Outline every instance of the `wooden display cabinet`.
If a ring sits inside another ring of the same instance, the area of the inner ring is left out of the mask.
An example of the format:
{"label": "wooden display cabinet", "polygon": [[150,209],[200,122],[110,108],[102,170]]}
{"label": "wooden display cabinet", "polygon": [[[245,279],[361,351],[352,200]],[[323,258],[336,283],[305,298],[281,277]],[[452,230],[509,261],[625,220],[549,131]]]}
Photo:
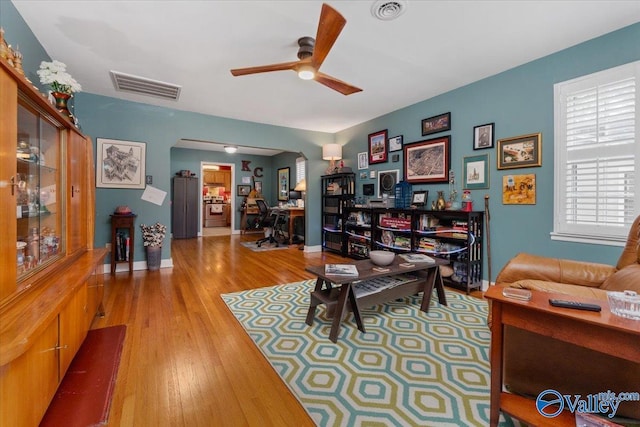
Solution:
{"label": "wooden display cabinet", "polygon": [[0,175],[0,180],[8,184],[0,187],[0,229],[4,230],[0,243],[0,409],[0,425],[23,426],[37,426],[68,367],[85,337],[96,312],[101,310],[103,290],[101,278],[106,249],[93,249],[95,214],[93,146],[90,139],[80,133],[69,119],[58,112],[42,93],[0,57]]}

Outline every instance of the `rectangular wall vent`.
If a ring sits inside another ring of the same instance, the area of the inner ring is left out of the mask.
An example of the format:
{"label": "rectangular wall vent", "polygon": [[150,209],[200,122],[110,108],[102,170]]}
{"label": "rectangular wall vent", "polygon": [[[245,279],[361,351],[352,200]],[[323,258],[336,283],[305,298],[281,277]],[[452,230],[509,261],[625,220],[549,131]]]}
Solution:
{"label": "rectangular wall vent", "polygon": [[135,93],[143,95],[159,97],[160,98],[174,100],[178,100],[181,90],[181,86],[140,77],[111,70],[110,73],[114,86],[117,91],[121,91]]}

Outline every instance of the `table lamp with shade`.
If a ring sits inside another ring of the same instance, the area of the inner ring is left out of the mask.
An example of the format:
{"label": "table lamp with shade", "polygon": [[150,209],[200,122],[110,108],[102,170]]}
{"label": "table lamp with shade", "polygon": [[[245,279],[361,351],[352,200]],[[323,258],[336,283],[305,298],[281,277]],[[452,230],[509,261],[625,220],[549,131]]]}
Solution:
{"label": "table lamp with shade", "polygon": [[302,197],[301,198],[297,200],[297,205],[300,209],[304,207],[304,202],[306,190],[306,179],[304,178],[298,182],[293,190],[301,192]]}
{"label": "table lamp with shade", "polygon": [[327,144],[322,147],[322,156],[323,160],[329,160],[330,162],[328,169],[326,171],[327,174],[331,174],[335,173],[337,169],[336,164],[336,160],[342,160],[342,146],[338,144]]}

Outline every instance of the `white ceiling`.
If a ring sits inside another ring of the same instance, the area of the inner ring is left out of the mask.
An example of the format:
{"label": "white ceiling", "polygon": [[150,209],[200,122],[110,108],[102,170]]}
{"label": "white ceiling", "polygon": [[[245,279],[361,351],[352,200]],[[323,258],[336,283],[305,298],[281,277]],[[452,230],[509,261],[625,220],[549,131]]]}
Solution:
{"label": "white ceiling", "polygon": [[[344,96],[315,82],[301,81],[291,70],[233,78],[229,69],[297,60],[297,39],[302,36],[315,36],[322,1],[199,1],[11,0],[50,56],[67,64],[67,69],[82,85],[86,92],[205,114],[317,131],[335,132],[481,79],[598,36],[640,21],[640,1],[436,1],[407,1],[407,11],[395,21],[380,21],[371,15],[373,0],[329,1],[347,20],[347,24],[322,66],[322,71],[363,89],[360,93]],[[179,101],[172,101],[115,91],[109,74],[112,70],[182,86]]]}

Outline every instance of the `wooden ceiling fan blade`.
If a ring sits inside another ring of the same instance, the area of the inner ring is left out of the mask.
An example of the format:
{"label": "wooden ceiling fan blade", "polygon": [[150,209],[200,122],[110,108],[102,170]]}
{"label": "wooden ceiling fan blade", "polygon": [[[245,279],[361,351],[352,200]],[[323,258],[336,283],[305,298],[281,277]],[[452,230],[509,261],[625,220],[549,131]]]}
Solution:
{"label": "wooden ceiling fan blade", "polygon": [[319,69],[342,30],[346,23],[346,19],[337,11],[327,4],[323,4],[319,21],[311,63],[316,70]]}
{"label": "wooden ceiling fan blade", "polygon": [[348,95],[362,91],[363,90],[326,74],[318,72],[315,77],[316,81],[326,86],[343,94],[344,95]]}
{"label": "wooden ceiling fan blade", "polygon": [[269,72],[287,70],[295,70],[300,63],[300,61],[292,61],[289,62],[259,66],[243,68],[235,69],[230,70],[233,76],[239,76],[253,74]]}

